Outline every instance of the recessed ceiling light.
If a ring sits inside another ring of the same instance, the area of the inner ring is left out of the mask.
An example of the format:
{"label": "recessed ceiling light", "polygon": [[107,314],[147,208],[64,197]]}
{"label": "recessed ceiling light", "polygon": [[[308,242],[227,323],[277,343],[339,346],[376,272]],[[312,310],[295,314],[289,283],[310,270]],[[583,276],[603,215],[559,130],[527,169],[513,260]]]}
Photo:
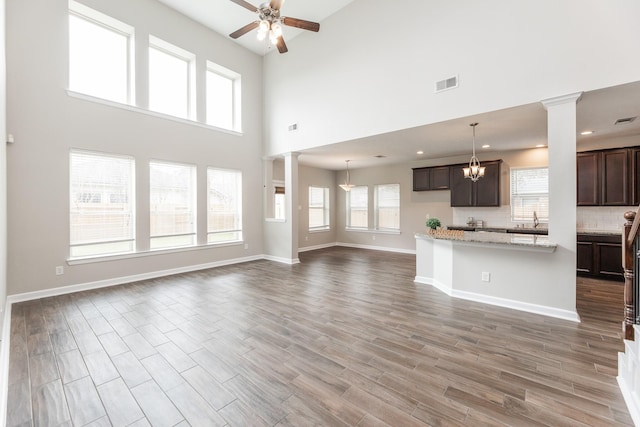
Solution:
{"label": "recessed ceiling light", "polygon": [[483,149],[490,148],[490,145],[488,144],[484,144],[486,145],[482,145],[482,147]]}
{"label": "recessed ceiling light", "polygon": [[590,130],[585,131],[581,132],[581,135],[590,135],[594,133],[594,131]]}
{"label": "recessed ceiling light", "polygon": [[416,154],[420,155],[424,154],[424,151],[420,150],[419,152],[418,150]]}
{"label": "recessed ceiling light", "polygon": [[544,144],[538,144],[534,147],[539,148],[543,148],[547,146]]}

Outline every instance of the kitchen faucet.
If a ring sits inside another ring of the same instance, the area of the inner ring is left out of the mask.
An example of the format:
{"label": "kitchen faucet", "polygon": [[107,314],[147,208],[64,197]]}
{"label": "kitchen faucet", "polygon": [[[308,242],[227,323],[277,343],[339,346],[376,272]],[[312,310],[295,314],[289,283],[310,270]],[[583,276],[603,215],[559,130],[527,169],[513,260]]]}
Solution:
{"label": "kitchen faucet", "polygon": [[539,224],[539,222],[536,211],[533,211],[533,227],[536,228]]}

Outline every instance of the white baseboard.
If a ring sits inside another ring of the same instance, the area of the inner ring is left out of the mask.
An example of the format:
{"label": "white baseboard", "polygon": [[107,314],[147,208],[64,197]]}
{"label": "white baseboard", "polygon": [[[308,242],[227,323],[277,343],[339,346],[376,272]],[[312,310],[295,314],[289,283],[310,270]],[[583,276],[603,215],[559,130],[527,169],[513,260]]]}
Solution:
{"label": "white baseboard", "polygon": [[617,381],[625,402],[630,415],[633,421],[635,426],[640,426],[640,403],[637,392],[633,390],[630,385],[631,379],[623,377],[625,375],[617,375]]}
{"label": "white baseboard", "polygon": [[299,264],[300,262],[299,258],[290,259],[281,257],[277,257],[268,255],[263,255],[263,259],[275,262],[277,262],[290,265]]}
{"label": "white baseboard", "polygon": [[464,291],[456,290],[437,281],[431,278],[420,276],[416,276],[414,282],[433,286],[442,292],[452,297],[462,299],[523,311],[576,322],[580,322],[580,318],[577,312],[529,303]]}
{"label": "white baseboard", "polygon": [[349,243],[337,242],[334,246],[355,248],[372,250],[399,253],[416,255],[416,251],[414,250],[408,249],[394,248],[381,246],[377,246],[357,244]]}

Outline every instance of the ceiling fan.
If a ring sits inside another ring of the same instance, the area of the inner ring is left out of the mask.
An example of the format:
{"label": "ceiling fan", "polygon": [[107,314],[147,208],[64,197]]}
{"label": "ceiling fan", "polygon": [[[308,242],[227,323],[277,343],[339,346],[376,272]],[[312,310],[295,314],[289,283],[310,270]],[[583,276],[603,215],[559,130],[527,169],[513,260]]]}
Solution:
{"label": "ceiling fan", "polygon": [[320,27],[318,23],[290,17],[280,16],[280,10],[285,0],[270,0],[270,2],[264,2],[257,7],[243,0],[230,0],[233,2],[253,12],[257,13],[258,20],[250,23],[230,34],[231,38],[236,39],[254,29],[258,28],[257,40],[264,40],[268,34],[272,44],[276,46],[281,54],[286,53],[288,49],[283,38],[282,31],[282,25],[295,27],[310,31],[318,32]]}

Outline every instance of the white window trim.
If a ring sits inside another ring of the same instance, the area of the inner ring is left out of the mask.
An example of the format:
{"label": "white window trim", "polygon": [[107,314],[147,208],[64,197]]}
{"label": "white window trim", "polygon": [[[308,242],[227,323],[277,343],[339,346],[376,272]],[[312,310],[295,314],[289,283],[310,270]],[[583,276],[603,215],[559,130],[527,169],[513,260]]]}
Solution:
{"label": "white window trim", "polygon": [[[206,240],[208,241],[210,235],[229,233],[238,233],[242,238],[244,230],[243,201],[243,174],[241,170],[220,168],[211,166],[206,168],[206,174],[207,184],[206,182],[207,199],[206,210],[207,208]],[[209,231],[209,190],[210,192],[209,183],[209,177],[208,175],[210,170],[228,172],[232,172],[240,176],[240,193],[239,195],[240,199],[238,205],[238,213],[240,225],[239,229],[214,231]],[[226,243],[227,241],[223,242],[213,242],[210,244],[221,243]]]}
{"label": "white window trim", "polygon": [[[69,0],[68,7],[69,13],[107,29],[121,34],[127,37],[128,41],[127,46],[127,105],[135,105],[136,96],[135,91],[135,31],[134,27],[124,23],[110,16],[88,7],[73,0]],[[91,98],[103,100],[104,99],[86,95]],[[120,104],[114,101],[105,100],[103,101]],[[70,82],[67,81],[68,87]],[[72,91],[68,88],[68,92]]]}
{"label": "white window trim", "polygon": [[[331,230],[331,218],[330,199],[331,195],[329,186],[324,186],[308,185],[308,195],[312,194],[311,193],[311,188],[322,189],[323,191],[323,217],[326,213],[327,217],[327,224],[322,225],[313,227],[309,226],[307,230],[311,233],[315,232],[319,232]],[[308,208],[308,216],[311,209],[310,202]]]}
{"label": "white window trim", "polygon": [[[373,206],[374,214],[374,228],[371,229],[381,232],[385,232],[387,231],[393,233],[401,231],[400,218],[401,199],[400,201],[401,194],[401,187],[399,183],[391,183],[389,184],[376,184],[373,186],[374,198],[374,208]],[[398,228],[379,227],[379,212],[377,187],[383,186],[387,186],[390,185],[394,185],[398,186],[398,213],[399,217],[398,219],[399,223]]]}
{"label": "white window trim", "polygon": [[[206,72],[212,72],[229,79],[233,81],[233,86],[232,127],[231,131],[242,132],[242,122],[241,105],[242,95],[241,90],[242,86],[241,81],[241,74],[208,60],[206,62]],[[204,116],[206,122],[206,112]],[[206,87],[204,92],[206,95]]]}

